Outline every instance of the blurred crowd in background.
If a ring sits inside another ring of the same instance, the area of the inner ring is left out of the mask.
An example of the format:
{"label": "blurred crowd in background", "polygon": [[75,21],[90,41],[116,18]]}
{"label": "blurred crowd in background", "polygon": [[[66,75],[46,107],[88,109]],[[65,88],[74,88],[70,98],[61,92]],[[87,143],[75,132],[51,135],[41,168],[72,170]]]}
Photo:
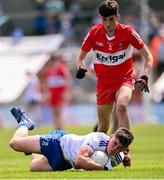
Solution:
{"label": "blurred crowd in background", "polygon": [[[42,69],[36,74],[28,70],[27,75],[29,79],[29,83],[23,94],[23,98],[26,109],[28,112],[33,113],[32,117],[34,117],[39,125],[44,115],[44,111],[48,112],[46,109],[47,105],[52,107],[52,116],[56,118],[52,123],[55,128],[64,128],[63,121],[63,111],[64,107],[75,103],[95,103],[95,78],[89,72],[87,78],[81,81],[75,79],[76,68],[75,65],[75,57],[83,39],[92,25],[99,22],[97,7],[101,0],[28,0],[24,1],[16,0],[0,0],[0,36],[9,36],[17,39],[22,38],[25,36],[41,36],[49,34],[62,34],[65,38],[64,42],[58,52],[52,52],[48,61]],[[151,73],[151,96],[148,101],[158,104],[164,103],[164,76],[164,0],[117,0],[121,8],[121,22],[128,25],[132,25],[147,43],[154,57],[154,62],[153,69]],[[135,77],[139,78],[141,74],[142,57],[136,52],[134,55]],[[135,88],[132,99],[131,104],[141,104],[146,101],[141,92]],[[87,66],[90,67],[90,64],[92,57],[89,57]],[[57,99],[53,97],[53,93],[58,94]],[[0,126],[3,127],[3,121],[0,119]],[[58,84],[54,84],[54,79],[57,79]],[[70,118],[74,119],[76,117],[72,116]],[[42,106],[43,108],[41,113]]]}

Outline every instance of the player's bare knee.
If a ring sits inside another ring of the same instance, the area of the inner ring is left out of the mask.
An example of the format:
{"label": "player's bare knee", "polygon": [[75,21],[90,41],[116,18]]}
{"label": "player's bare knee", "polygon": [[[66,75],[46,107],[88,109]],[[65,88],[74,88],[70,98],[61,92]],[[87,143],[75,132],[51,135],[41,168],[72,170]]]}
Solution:
{"label": "player's bare knee", "polygon": [[16,150],[17,148],[16,149],[17,145],[17,140],[13,138],[12,138],[9,144],[12,149]]}
{"label": "player's bare knee", "polygon": [[38,168],[38,164],[36,160],[34,160],[36,159],[32,160],[30,167],[30,171],[34,172],[39,171]]}
{"label": "player's bare knee", "polygon": [[32,160],[31,163],[30,167],[30,171],[35,172],[44,171],[48,169],[45,169],[45,164],[44,163],[45,157],[40,157],[42,158],[37,158]]}
{"label": "player's bare knee", "polygon": [[15,150],[16,151],[20,151],[20,146],[18,140],[16,138],[12,138],[9,144],[11,148]]}

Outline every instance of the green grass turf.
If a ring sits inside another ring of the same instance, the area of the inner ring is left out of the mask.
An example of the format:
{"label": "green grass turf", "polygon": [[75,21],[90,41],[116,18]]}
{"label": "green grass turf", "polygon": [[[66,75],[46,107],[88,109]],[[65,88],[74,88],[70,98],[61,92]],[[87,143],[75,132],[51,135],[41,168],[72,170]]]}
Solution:
{"label": "green grass turf", "polygon": [[[131,146],[132,166],[131,168],[125,168],[121,165],[115,168],[111,172],[103,171],[84,171],[70,170],[59,172],[30,172],[29,169],[31,158],[30,156],[26,157],[21,153],[15,152],[9,148],[9,141],[13,134],[16,129],[8,129],[0,130],[0,179],[61,179],[133,179],[131,178],[140,179],[164,179],[164,125],[134,125],[133,128],[133,132],[135,136],[135,140]],[[71,132],[79,134],[85,134],[92,131],[92,127],[73,127],[65,129]],[[30,132],[33,134],[42,134],[47,132],[51,129],[47,128],[42,128]]]}

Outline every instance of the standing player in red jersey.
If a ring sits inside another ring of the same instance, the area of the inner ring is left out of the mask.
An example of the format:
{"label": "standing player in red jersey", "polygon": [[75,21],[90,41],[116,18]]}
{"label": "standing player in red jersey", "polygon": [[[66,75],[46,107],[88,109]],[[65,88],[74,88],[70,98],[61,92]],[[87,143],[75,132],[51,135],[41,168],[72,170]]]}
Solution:
{"label": "standing player in red jersey", "polygon": [[112,0],[106,0],[99,5],[99,15],[102,21],[102,24],[98,24],[93,26],[90,30],[85,39],[82,45],[81,50],[76,60],[76,64],[78,69],[76,76],[76,78],[80,79],[84,78],[85,74],[88,71],[83,67],[83,62],[88,52],[92,49],[94,53],[93,58],[94,69],[96,74],[97,80],[96,86],[97,104],[98,119],[99,121],[97,130],[103,132],[107,133],[109,126],[110,115],[113,107],[113,115],[114,119],[112,132],[116,131],[120,127],[125,127],[130,130],[130,119],[128,113],[127,107],[129,103],[131,98],[134,85],[133,61],[132,58],[133,51],[133,47],[137,49],[143,56],[145,60],[143,71],[140,79],[135,82],[142,91],[149,92],[148,85],[148,74],[150,69],[152,65],[153,59],[151,54],[147,47],[141,38],[134,29],[130,26],[125,25],[118,22],[120,17],[119,12],[119,6],[116,1]]}
{"label": "standing player in red jersey", "polygon": [[71,98],[70,88],[71,74],[69,68],[66,63],[64,56],[60,55],[52,55],[50,58],[48,65],[46,66],[45,73],[45,90],[48,101],[48,103],[52,106],[53,114],[55,118],[54,123],[54,128],[57,129],[63,129],[63,115],[64,105],[68,104]]}

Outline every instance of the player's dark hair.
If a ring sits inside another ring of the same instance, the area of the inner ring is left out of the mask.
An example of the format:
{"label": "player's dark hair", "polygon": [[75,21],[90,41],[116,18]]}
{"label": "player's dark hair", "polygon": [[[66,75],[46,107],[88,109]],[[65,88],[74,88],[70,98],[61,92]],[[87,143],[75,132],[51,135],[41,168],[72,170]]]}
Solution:
{"label": "player's dark hair", "polygon": [[114,15],[118,16],[116,15],[120,14],[118,13],[119,11],[119,7],[118,3],[114,0],[106,0],[100,4],[99,7],[99,14],[104,17],[106,17]]}
{"label": "player's dark hair", "polygon": [[119,143],[124,147],[126,148],[127,147],[131,144],[134,138],[133,134],[128,130],[127,129],[122,127],[123,128],[119,128],[114,134],[116,138],[117,140],[118,138]]}

